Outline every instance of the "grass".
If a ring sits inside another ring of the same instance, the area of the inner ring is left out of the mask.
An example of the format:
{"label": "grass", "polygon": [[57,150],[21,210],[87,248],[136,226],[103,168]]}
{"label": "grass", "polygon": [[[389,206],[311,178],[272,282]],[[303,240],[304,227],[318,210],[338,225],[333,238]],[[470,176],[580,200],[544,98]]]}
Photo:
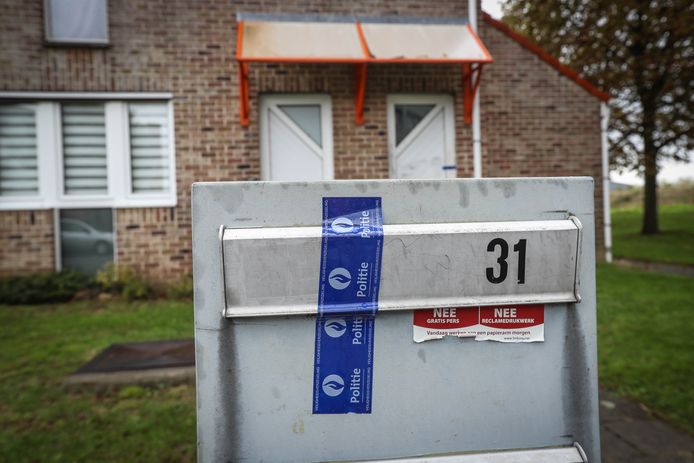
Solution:
{"label": "grass", "polygon": [[177,461],[191,461],[195,459],[195,385],[165,386],[150,388],[134,386],[108,391],[65,389],[61,380],[111,343],[135,340],[177,339],[193,337],[193,312],[191,303],[161,301],[130,304],[123,302],[101,303],[92,301],[48,306],[1,306],[0,312],[0,460],[17,462],[26,461],[120,461],[124,462]]}
{"label": "grass", "polygon": [[679,424],[690,432],[694,432],[694,335],[694,318],[691,314],[691,305],[694,298],[694,283],[691,278],[625,269],[602,263],[598,269],[598,325],[599,347],[599,376],[601,385],[621,395],[634,398],[660,414]]}
{"label": "grass", "polygon": [[[191,303],[160,301],[136,303],[90,301],[48,306],[0,306],[0,456],[0,460],[17,462],[54,461],[176,462],[195,460],[195,391],[193,385],[147,387],[129,386],[106,391],[66,389],[61,380],[112,342],[187,338],[193,336],[193,317]],[[598,270],[598,320],[600,381],[603,386],[622,395],[632,397],[694,433],[694,388],[692,382],[694,359],[694,319],[689,312],[694,293],[693,280],[681,277],[629,270],[602,263]]]}
{"label": "grass", "polygon": [[613,209],[612,216],[613,252],[615,257],[670,263],[694,265],[694,204],[660,204],[659,209],[659,214],[661,233],[654,235],[644,235],[640,233],[642,217],[642,209],[633,207]]}

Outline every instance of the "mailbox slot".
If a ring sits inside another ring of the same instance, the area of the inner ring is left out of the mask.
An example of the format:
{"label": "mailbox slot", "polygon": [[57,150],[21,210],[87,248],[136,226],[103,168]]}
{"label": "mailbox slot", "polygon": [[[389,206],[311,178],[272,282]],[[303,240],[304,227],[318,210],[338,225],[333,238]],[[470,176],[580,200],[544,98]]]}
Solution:
{"label": "mailbox slot", "polygon": [[[378,311],[393,311],[437,307],[458,307],[494,304],[566,303],[580,301],[577,274],[581,243],[582,225],[576,217],[561,220],[383,225],[384,236]],[[319,277],[322,227],[221,228],[226,317],[268,316],[317,313],[317,292]]]}

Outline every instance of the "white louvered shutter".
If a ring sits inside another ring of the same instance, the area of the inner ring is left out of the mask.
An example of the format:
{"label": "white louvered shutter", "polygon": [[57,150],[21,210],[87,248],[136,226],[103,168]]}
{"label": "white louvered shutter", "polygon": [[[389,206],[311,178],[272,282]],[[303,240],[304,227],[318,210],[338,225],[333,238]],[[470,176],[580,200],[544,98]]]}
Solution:
{"label": "white louvered shutter", "polygon": [[35,106],[27,104],[2,104],[0,108],[0,196],[37,196],[39,191],[38,180],[37,143]]}
{"label": "white louvered shutter", "polygon": [[168,107],[167,103],[134,103],[129,105],[129,120],[131,167],[131,177],[132,193],[164,193],[169,191],[170,185],[169,167],[170,133]]}
{"label": "white louvered shutter", "polygon": [[108,192],[107,166],[104,105],[100,103],[67,103],[62,105],[62,127],[64,174],[64,192],[68,195],[102,195]]}

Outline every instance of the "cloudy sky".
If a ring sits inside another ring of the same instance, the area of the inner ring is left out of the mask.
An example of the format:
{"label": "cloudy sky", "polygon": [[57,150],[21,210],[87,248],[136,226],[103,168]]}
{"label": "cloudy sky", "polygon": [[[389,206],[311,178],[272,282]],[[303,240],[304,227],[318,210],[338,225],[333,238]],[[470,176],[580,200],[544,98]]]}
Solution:
{"label": "cloudy sky", "polygon": [[[661,170],[658,176],[658,182],[675,182],[683,178],[694,179],[694,157],[687,163],[683,163],[670,161],[661,163]],[[633,172],[626,172],[620,173],[616,172],[612,172],[611,177],[613,181],[631,184],[643,184],[643,179]],[[501,5],[504,0],[482,0],[482,9],[497,19],[501,17]]]}

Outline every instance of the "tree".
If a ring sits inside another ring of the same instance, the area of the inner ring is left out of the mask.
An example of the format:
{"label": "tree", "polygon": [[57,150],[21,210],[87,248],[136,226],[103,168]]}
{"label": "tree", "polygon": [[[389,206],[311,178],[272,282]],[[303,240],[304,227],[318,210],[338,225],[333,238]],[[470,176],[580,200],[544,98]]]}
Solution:
{"label": "tree", "polygon": [[694,147],[694,3],[690,0],[543,0],[507,0],[503,7],[504,21],[611,94],[610,152],[612,164],[622,168],[635,169],[644,175],[644,211],[642,233],[651,234],[659,232],[656,177],[659,160],[667,157],[685,161]]}

